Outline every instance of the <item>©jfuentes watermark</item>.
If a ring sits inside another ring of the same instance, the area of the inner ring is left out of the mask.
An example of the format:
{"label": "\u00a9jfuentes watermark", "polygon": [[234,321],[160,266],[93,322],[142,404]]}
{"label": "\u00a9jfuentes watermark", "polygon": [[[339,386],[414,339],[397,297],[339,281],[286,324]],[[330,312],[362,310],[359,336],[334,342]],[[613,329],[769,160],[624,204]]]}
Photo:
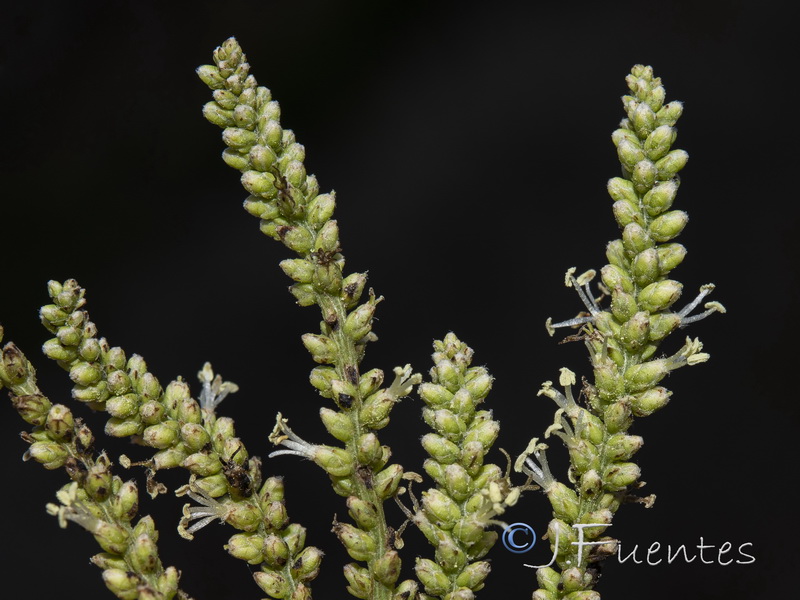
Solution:
{"label": "\u00a9jfuentes watermark", "polygon": [[[704,544],[704,539],[701,535],[700,542],[696,546],[700,554],[690,556],[685,544],[680,545],[673,551],[672,545],[667,545],[666,554],[666,564],[672,564],[680,555],[687,564],[699,557],[701,563],[727,566],[734,563],[742,565],[752,564],[757,559],[745,551],[754,545],[750,542],[741,543],[737,549],[740,558],[725,557],[734,546],[727,540],[719,546],[716,552],[716,560],[709,560],[705,552],[717,547],[713,544]],[[529,524],[518,522],[505,527],[502,536],[502,542],[506,549],[517,554],[528,552],[533,548],[537,540],[536,533]],[[616,558],[621,564],[631,560],[635,564],[647,564],[653,567],[663,562],[665,558],[657,556],[662,547],[659,542],[654,542],[647,548],[644,561],[638,557],[639,544],[635,544],[632,551],[623,557],[622,543],[616,541],[617,547]],[[608,539],[601,541],[585,541],[584,529],[588,527],[609,527],[609,524],[589,523],[572,525],[578,532],[578,541],[571,543],[578,547],[577,562],[581,564],[583,556],[583,548],[610,543]],[[525,564],[524,566],[537,569],[551,566],[556,560],[555,550],[548,564],[538,565]],[[553,547],[558,548],[558,530],[556,530],[556,538]]]}

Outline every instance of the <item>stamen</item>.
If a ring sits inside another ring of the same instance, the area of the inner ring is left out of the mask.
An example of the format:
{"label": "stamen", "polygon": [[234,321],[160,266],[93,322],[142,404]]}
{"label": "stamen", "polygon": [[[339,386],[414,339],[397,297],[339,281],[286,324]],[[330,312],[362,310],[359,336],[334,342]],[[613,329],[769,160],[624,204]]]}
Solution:
{"label": "stamen", "polygon": [[276,445],[284,446],[286,449],[276,450],[269,454],[269,458],[282,455],[294,455],[309,459],[313,459],[317,451],[317,446],[307,442],[294,433],[288,426],[288,419],[282,417],[282,413],[278,413],[276,417],[276,423],[272,432],[269,437],[269,441]]}
{"label": "stamen", "polygon": [[234,393],[239,389],[235,383],[223,381],[220,375],[215,376],[210,363],[206,361],[202,370],[198,372],[198,378],[202,384],[202,389],[199,397],[199,401],[202,409],[207,411],[213,413],[215,409],[229,394]]}

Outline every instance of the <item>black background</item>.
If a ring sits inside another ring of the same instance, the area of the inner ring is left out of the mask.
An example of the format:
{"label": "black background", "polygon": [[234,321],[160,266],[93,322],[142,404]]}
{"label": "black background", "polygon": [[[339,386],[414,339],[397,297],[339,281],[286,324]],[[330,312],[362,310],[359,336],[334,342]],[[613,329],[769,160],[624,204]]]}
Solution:
{"label": "black background", "polygon": [[[306,382],[311,363],[298,337],[317,328],[317,312],[295,306],[277,264],[289,251],[258,233],[257,222],[242,211],[238,176],[219,160],[219,131],[199,114],[210,94],[192,72],[226,36],[237,35],[257,77],[282,102],[284,126],[294,129],[324,190],[335,189],[348,270],[370,270],[370,284],[385,298],[364,368],[410,363],[426,372],[431,340],[453,329],[497,378],[489,401],[503,427],[498,445],[516,455],[551,422],[554,406],[535,391],[563,365],[588,376],[585,348],[546,337],[545,317],[567,318],[579,311],[579,301],[562,283],[567,267],[600,268],[605,243],[617,235],[604,183],[619,170],[609,135],[620,119],[624,77],[633,63],[652,64],[671,98],[686,102],[677,145],[691,154],[676,204],[692,216],[682,239],[690,254],[675,275],[686,285],[685,302],[708,280],[730,312],[691,326],[713,357],[709,363],[671,375],[672,404],[634,427],[647,441],[639,457],[648,491],[659,496],[654,508],[624,507],[610,529],[628,548],[651,545],[733,544],[753,543],[751,565],[702,564],[619,565],[609,560],[599,589],[605,598],[771,598],[792,588],[798,556],[793,492],[797,452],[796,346],[798,309],[795,73],[788,16],[782,3],[739,0],[583,3],[265,2],[32,3],[4,9],[0,55],[3,109],[0,316],[7,333],[39,367],[41,388],[55,401],[69,402],[69,380],[37,352],[47,336],[36,318],[48,279],[77,278],[88,291],[88,311],[108,341],[143,356],[164,385],[179,374],[191,381],[205,359],[242,389],[222,405],[252,454],[266,456],[275,411],[282,410],[298,433],[315,443],[327,441],[316,414],[323,401]],[[97,544],[74,525],[62,532],[43,509],[66,477],[20,460],[22,423],[8,404],[3,413],[2,535],[4,584],[33,599],[109,597],[96,568],[87,563]],[[261,598],[244,565],[220,549],[232,530],[215,524],[202,530],[191,544],[174,534],[182,501],[170,497],[142,507],[157,517],[163,561],[184,571],[183,587],[197,599]],[[343,503],[312,463],[283,457],[267,461],[265,471],[286,475],[289,515],[309,528],[308,542],[326,549],[327,557],[314,588],[316,598],[345,597],[340,567],[347,559],[329,529],[334,513],[346,519]],[[493,573],[481,597],[529,598],[535,573],[522,565],[549,560],[542,542],[528,555],[512,555],[499,545],[492,553]],[[408,399],[395,410],[392,424],[380,435],[407,469],[422,470],[420,400]],[[550,513],[543,496],[530,492],[508,516],[543,533]],[[417,531],[408,530],[405,568],[432,552]],[[100,439],[100,448],[136,454],[126,441]],[[566,464],[560,444],[552,444],[551,459],[560,474]],[[163,474],[172,490],[185,481],[185,473]],[[390,504],[389,521],[397,527],[402,515]],[[98,434],[103,415],[86,416]],[[677,333],[664,350],[673,352],[682,341]]]}

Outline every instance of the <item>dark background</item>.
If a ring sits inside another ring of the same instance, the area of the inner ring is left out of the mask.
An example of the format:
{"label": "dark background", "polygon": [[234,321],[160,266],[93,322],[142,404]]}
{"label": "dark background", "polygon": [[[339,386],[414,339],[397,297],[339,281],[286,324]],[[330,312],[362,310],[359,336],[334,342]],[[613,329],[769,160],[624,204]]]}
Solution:
{"label": "dark background", "polygon": [[[599,589],[605,598],[771,598],[792,588],[798,557],[793,492],[797,452],[796,350],[798,309],[795,74],[788,15],[781,2],[671,0],[656,2],[489,3],[361,2],[30,3],[4,9],[0,50],[3,111],[0,316],[7,333],[38,365],[42,390],[54,401],[69,402],[69,382],[58,367],[37,354],[48,334],[38,325],[37,310],[47,300],[45,281],[75,277],[87,290],[92,318],[111,343],[142,355],[163,384],[182,374],[196,389],[195,374],[205,360],[242,388],[220,408],[234,419],[251,454],[266,455],[275,411],[282,410],[298,433],[315,443],[327,441],[316,414],[323,401],[306,382],[311,363],[298,337],[317,328],[318,312],[295,306],[277,264],[289,251],[259,234],[256,220],[243,213],[237,175],[219,160],[219,131],[199,114],[210,93],[192,73],[228,35],[237,35],[261,84],[268,85],[283,107],[282,121],[307,148],[307,169],[318,176],[323,190],[335,189],[348,271],[370,269],[370,283],[385,298],[364,368],[405,364],[427,371],[431,340],[455,330],[497,378],[489,401],[503,427],[499,444],[515,456],[550,424],[555,406],[535,391],[563,365],[588,376],[585,348],[546,337],[545,317],[568,318],[581,309],[577,298],[561,284],[567,267],[600,268],[605,243],[617,235],[604,183],[619,170],[609,135],[623,115],[619,101],[632,63],[652,64],[665,82],[668,98],[686,102],[677,146],[691,153],[676,204],[692,217],[681,240],[691,252],[675,275],[686,285],[684,303],[708,280],[730,312],[691,326],[713,357],[708,364],[676,372],[666,383],[675,393],[668,409],[634,425],[647,442],[639,457],[648,491],[659,496],[654,508],[624,507],[610,531],[626,545],[711,545],[752,543],[752,565],[608,563]],[[24,424],[7,404],[2,417],[3,470],[2,531],[4,584],[31,598],[110,598],[88,557],[99,550],[91,537],[73,526],[62,532],[43,509],[66,476],[18,460],[26,446],[17,436]],[[221,550],[232,529],[210,525],[190,544],[174,534],[182,501],[171,497],[143,507],[158,518],[163,561],[184,570],[183,587],[198,599],[260,598],[245,565]],[[309,528],[308,540],[329,554],[314,588],[317,597],[346,597],[340,566],[348,560],[329,530],[334,513],[345,519],[345,508],[314,464],[282,456],[266,462],[265,472],[286,475],[289,515]],[[550,560],[542,543],[526,556],[493,550],[493,573],[481,597],[529,598],[536,579],[523,564]],[[421,470],[419,399],[407,399],[381,437],[407,469]],[[545,497],[531,492],[508,517],[543,532],[550,515]],[[433,553],[416,531],[408,530],[405,566]],[[102,438],[98,444],[116,454],[133,451],[127,442]],[[564,451],[556,442],[549,455],[563,479]],[[184,472],[161,476],[173,489],[185,481]],[[401,524],[400,511],[387,504],[391,524]],[[683,341],[678,333],[664,347],[670,353]],[[99,435],[103,416],[86,416]]]}

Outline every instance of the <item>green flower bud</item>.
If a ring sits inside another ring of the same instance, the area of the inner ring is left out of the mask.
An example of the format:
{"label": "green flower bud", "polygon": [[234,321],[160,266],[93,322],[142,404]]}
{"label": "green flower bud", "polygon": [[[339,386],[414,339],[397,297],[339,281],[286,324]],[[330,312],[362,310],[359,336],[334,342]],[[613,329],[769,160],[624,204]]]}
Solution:
{"label": "green flower bud", "polygon": [[620,463],[612,464],[607,467],[603,477],[605,487],[610,491],[622,491],[637,481],[641,475],[640,468],[634,463],[626,462]]}
{"label": "green flower bud", "polygon": [[435,555],[436,562],[448,573],[459,572],[465,567],[467,561],[467,557],[465,553],[454,540],[450,535],[444,535],[436,548]]}
{"label": "green flower bud", "polygon": [[551,520],[548,525],[547,534],[549,541],[550,539],[551,548],[555,548],[556,539],[558,542],[558,548],[555,550],[557,555],[561,556],[570,552],[572,542],[576,541],[576,534],[574,529],[564,521],[556,518]]}
{"label": "green flower bud", "polygon": [[280,266],[286,275],[297,282],[304,283],[310,283],[314,276],[314,265],[306,259],[287,259],[280,262]]}
{"label": "green flower bud", "polygon": [[607,245],[606,252],[606,256],[610,264],[620,269],[624,272],[626,272],[630,266],[630,262],[625,253],[622,240],[617,239],[611,242]]}
{"label": "green flower bud", "polygon": [[599,454],[595,445],[585,440],[579,439],[571,439],[568,444],[570,460],[577,473],[581,474],[591,469],[599,468],[600,460]]}
{"label": "green flower bud", "polygon": [[133,542],[127,555],[134,570],[140,573],[151,573],[160,567],[156,545],[153,539],[147,534],[141,534]]}
{"label": "green flower bud", "polygon": [[457,462],[446,466],[444,470],[445,486],[448,492],[455,500],[460,502],[464,500],[475,492],[472,479],[465,468]]}
{"label": "green flower bud", "polygon": [[347,505],[350,515],[361,529],[368,531],[375,527],[378,523],[378,517],[377,510],[374,504],[361,499],[355,496],[349,496],[347,499]]}
{"label": "green flower bud", "polygon": [[682,103],[678,101],[673,101],[663,106],[656,114],[658,126],[665,124],[673,127],[681,115],[683,110]]}
{"label": "green flower bud", "polygon": [[623,235],[623,244],[626,250],[632,254],[637,254],[653,246],[654,242],[645,230],[637,223],[630,223],[624,226]]}
{"label": "green flower bud", "polygon": [[49,415],[52,405],[47,398],[39,394],[15,396],[11,397],[13,405],[20,415],[27,423],[38,426],[44,425]]}
{"label": "green flower bud", "polygon": [[613,264],[610,264],[603,267],[601,271],[601,276],[604,284],[611,290],[619,288],[628,293],[632,293],[634,290],[633,282],[630,276],[621,268]]}
{"label": "green flower bud", "polygon": [[380,459],[382,455],[381,444],[377,437],[374,433],[367,433],[360,436],[357,443],[356,450],[356,458],[359,464],[368,465]]}
{"label": "green flower bud", "polygon": [[633,183],[628,180],[618,177],[609,180],[607,186],[608,193],[614,201],[623,201],[632,207],[639,205],[639,199],[634,188]]}
{"label": "green flower bud", "polygon": [[632,142],[627,139],[622,139],[617,146],[618,154],[620,162],[630,171],[634,170],[635,166],[644,160],[645,160],[645,155],[642,149],[639,145]]}
{"label": "green flower bud", "polygon": [[610,399],[621,395],[624,391],[624,381],[615,363],[609,359],[596,365],[594,370],[595,382],[596,387],[603,399]]}
{"label": "green flower bud", "polygon": [[317,548],[312,546],[304,549],[294,561],[291,567],[292,573],[295,578],[305,581],[313,580],[318,574],[322,559],[323,553]]}
{"label": "green flower bud", "polygon": [[315,446],[313,461],[331,475],[339,477],[343,477],[351,474],[354,469],[353,459],[345,449],[326,446]]}
{"label": "green flower bud", "polygon": [[131,598],[135,599],[139,597],[137,588],[142,582],[140,576],[133,572],[129,571],[126,564],[126,568],[116,568],[106,569],[102,575],[104,582],[109,590],[118,597],[126,599]]}
{"label": "green flower bud", "polygon": [[111,502],[112,512],[116,518],[126,521],[130,521],[134,518],[138,511],[138,489],[135,481],[131,480],[123,483],[119,490],[115,492]]}
{"label": "green flower bud", "polygon": [[401,567],[401,561],[398,553],[394,550],[387,550],[373,565],[373,572],[375,579],[386,587],[393,588],[399,576]]}
{"label": "green flower bud", "polygon": [[41,464],[47,469],[51,470],[59,468],[63,466],[68,457],[68,452],[66,448],[60,444],[55,442],[38,441],[33,443],[23,455],[23,460],[27,460],[32,459]]}
{"label": "green flower bud", "polygon": [[573,522],[577,519],[579,506],[577,495],[574,490],[559,482],[555,482],[547,492],[548,499],[550,500],[553,510],[555,516],[568,522]]}
{"label": "green flower bud", "polygon": [[312,369],[310,376],[310,382],[320,393],[323,397],[332,398],[332,381],[335,380],[338,376],[335,370],[331,367],[325,367],[319,366]]}
{"label": "green flower bud", "polygon": [[334,341],[327,336],[311,334],[303,334],[302,339],[303,343],[316,362],[323,364],[328,364],[333,363],[337,355],[337,347]]}
{"label": "green flower bud", "polygon": [[127,570],[128,566],[124,559],[124,558],[118,556],[103,552],[90,557],[90,561],[96,566],[104,570],[109,569],[122,569]]}
{"label": "green flower bud", "polygon": [[313,235],[304,227],[279,226],[276,231],[280,240],[290,249],[299,254],[305,254],[311,250],[313,243]]}
{"label": "green flower bud", "polygon": [[421,398],[430,406],[436,407],[449,405],[453,398],[453,393],[451,392],[441,385],[426,382],[421,384],[417,387],[417,391]]}
{"label": "green flower bud", "polygon": [[550,592],[555,592],[559,590],[559,585],[561,582],[561,575],[556,571],[549,567],[545,567],[538,569],[536,574],[538,585]]}
{"label": "green flower bud", "polygon": [[199,404],[194,399],[187,397],[180,402],[177,407],[176,416],[177,420],[180,422],[192,423],[199,424],[203,418]]}
{"label": "green flower bud", "polygon": [[84,386],[89,386],[100,381],[102,377],[102,371],[93,364],[82,362],[77,362],[70,370],[69,377],[75,383]]}
{"label": "green flower bud", "polygon": [[628,350],[632,351],[636,351],[644,345],[648,341],[649,325],[649,314],[643,311],[637,313],[620,328],[620,333],[619,338],[625,345]]}
{"label": "green flower bud", "polygon": [[287,544],[291,555],[295,555],[305,546],[306,533],[306,529],[302,526],[296,523],[291,523],[286,526],[282,533],[283,533],[282,537]]}
{"label": "green flower bud", "polygon": [[623,292],[621,288],[616,288],[612,293],[611,311],[615,319],[623,323],[630,319],[637,311],[638,307],[633,295]]}
{"label": "green flower bud", "polygon": [[197,452],[210,443],[211,439],[205,428],[198,424],[194,423],[185,423],[181,428],[180,433],[182,441],[188,450],[195,452]]}
{"label": "green flower bud", "polygon": [[180,434],[179,431],[179,425],[177,421],[167,421],[167,422],[147,427],[143,433],[143,440],[145,444],[154,448],[161,449],[172,447],[178,442]]}
{"label": "green flower bud", "polygon": [[653,164],[650,160],[645,159],[638,162],[634,167],[631,174],[631,179],[634,183],[634,187],[638,194],[643,194],[647,191],[652,188],[659,173],[657,166]]}
{"label": "green flower bud", "polygon": [[360,340],[370,332],[372,328],[372,321],[376,306],[376,301],[371,300],[361,305],[347,316],[343,329],[346,335],[356,342]]}
{"label": "green flower bud", "polygon": [[334,220],[328,220],[322,227],[317,235],[314,245],[316,250],[322,250],[326,252],[337,252],[339,249],[339,231],[337,222]]}
{"label": "green flower bud", "polygon": [[190,455],[184,459],[182,466],[194,474],[200,477],[205,477],[219,473],[222,469],[222,464],[216,455],[208,454],[204,452],[197,452]]}
{"label": "green flower bud", "polygon": [[445,574],[441,567],[431,560],[422,558],[417,558],[415,569],[417,577],[425,588],[426,593],[435,596],[442,596],[450,590],[451,584],[449,579]]}
{"label": "green flower bud", "polygon": [[624,378],[627,390],[631,393],[641,392],[656,385],[669,371],[668,364],[664,358],[639,364],[630,366],[625,372]]}
{"label": "green flower bud", "polygon": [[658,253],[653,247],[640,253],[633,259],[631,270],[637,284],[641,287],[648,285],[658,278],[660,273],[659,268]]}
{"label": "green flower bud", "polygon": [[157,581],[157,586],[160,593],[164,595],[165,598],[174,597],[177,593],[180,574],[175,567],[168,567],[159,577]]}
{"label": "green flower bud", "polygon": [[52,406],[47,415],[46,420],[45,427],[53,440],[71,439],[75,422],[71,411],[64,405],[59,404]]}
{"label": "green flower bud", "polygon": [[233,119],[236,126],[242,128],[250,130],[254,127],[256,119],[256,114],[252,107],[240,103],[233,111]]}
{"label": "green flower bud", "polygon": [[360,418],[363,425],[374,429],[379,429],[386,424],[389,415],[397,400],[397,399],[386,390],[383,390],[370,396],[364,403],[360,412]]}
{"label": "green flower bud", "polygon": [[635,395],[631,402],[631,408],[634,415],[642,417],[647,416],[664,407],[669,401],[671,393],[664,387],[658,386]]}
{"label": "green flower bud", "polygon": [[450,411],[446,409],[433,410],[425,408],[423,414],[426,418],[426,422],[441,435],[452,441],[457,442],[467,427],[461,419]]}
{"label": "green flower bud", "polygon": [[645,139],[651,134],[656,127],[656,116],[652,109],[644,101],[636,107],[632,113],[629,113],[629,117],[636,133],[640,139]]}
{"label": "green flower bud", "polygon": [[57,338],[60,343],[65,346],[76,347],[80,344],[83,339],[82,332],[77,327],[71,326],[65,326],[58,329],[57,334]]}
{"label": "green flower bud", "polygon": [[347,414],[339,412],[326,408],[320,408],[320,417],[328,432],[337,439],[343,442],[347,442],[351,440],[354,434],[354,427],[350,418]]}
{"label": "green flower bud", "polygon": [[163,405],[159,402],[151,400],[144,403],[139,407],[139,415],[142,421],[146,425],[154,425],[159,423],[163,420],[166,411]]}
{"label": "green flower bud", "polygon": [[584,590],[582,591],[575,591],[564,596],[564,600],[600,600],[601,597],[599,593],[594,591],[588,590]]}
{"label": "green flower bud", "polygon": [[602,481],[599,475],[595,469],[590,469],[581,475],[580,482],[580,494],[588,497],[594,497],[602,490]]}
{"label": "green flower bud", "polygon": [[254,573],[254,578],[258,586],[267,594],[274,598],[282,599],[287,597],[290,591],[290,587],[284,576],[277,572],[269,570],[262,570]]}
{"label": "green flower bud", "polygon": [[237,150],[249,150],[251,146],[256,143],[256,134],[245,129],[233,127],[229,127],[224,130],[222,135],[224,143],[228,146]]}
{"label": "green flower bud", "polygon": [[217,474],[197,479],[195,483],[198,487],[210,497],[214,498],[218,498],[229,492],[227,478],[221,473]]}
{"label": "green flower bud", "polygon": [[[613,512],[607,508],[602,508],[598,510],[588,512],[583,515],[580,521],[583,524],[597,523],[609,525],[613,519]],[[598,526],[596,527],[592,527],[584,528],[584,537],[590,539],[595,539],[601,535],[608,527]]]}
{"label": "green flower bud", "polygon": [[249,161],[247,155],[242,153],[247,151],[247,148],[243,148],[241,152],[231,148],[226,148],[222,154],[223,161],[232,168],[242,171],[249,169]]}
{"label": "green flower bud", "polygon": [[450,498],[438,489],[433,488],[423,493],[423,506],[427,514],[436,525],[447,530],[452,529],[455,524],[461,517],[461,512],[457,504]]}
{"label": "green flower bud", "polygon": [[211,89],[220,89],[224,87],[225,83],[224,79],[220,74],[218,68],[212,65],[204,65],[198,68],[196,72],[200,79]]}
{"label": "green flower bud", "polygon": [[104,454],[100,458],[88,471],[85,482],[83,487],[89,497],[96,501],[101,502],[108,498],[112,490],[112,476],[109,463]]}
{"label": "green flower bud", "polygon": [[647,138],[644,144],[644,150],[647,158],[653,161],[657,161],[666,155],[676,138],[676,133],[674,129],[667,125],[661,125],[654,130]]}
{"label": "green flower bud", "polygon": [[[289,517],[285,504],[281,501],[271,501],[264,511],[264,521],[272,530],[280,530],[287,525]],[[284,541],[286,541],[290,548],[292,547],[289,538],[284,534]],[[305,537],[305,530],[302,531],[303,539],[303,544]],[[296,550],[292,550],[293,554]]]}
{"label": "green flower bud", "polygon": [[493,531],[486,531],[476,543],[472,545],[469,551],[469,556],[470,560],[474,560],[479,559],[486,555],[488,552],[495,544],[498,538],[498,534]]}
{"label": "green flower bud", "polygon": [[350,556],[354,559],[360,561],[366,561],[370,559],[375,551],[375,542],[369,534],[349,524],[336,522],[332,531],[336,534]]}
{"label": "green flower bud", "polygon": [[671,244],[662,245],[657,249],[660,268],[662,273],[666,274],[680,264],[686,256],[686,248],[680,244],[673,243]]}
{"label": "green flower bud", "polygon": [[291,186],[299,189],[305,181],[306,175],[306,171],[302,162],[295,160],[288,162],[284,172],[286,179]]}
{"label": "green flower bud", "polygon": [[668,180],[657,184],[643,196],[642,202],[650,217],[655,217],[668,210],[671,206],[676,196],[678,189],[678,184],[677,180]]}
{"label": "green flower bud", "polygon": [[456,585],[468,588],[474,591],[478,591],[482,588],[483,584],[491,569],[490,564],[486,561],[477,561],[466,566],[461,572],[456,579]]}
{"label": "green flower bud", "polygon": [[360,567],[354,563],[349,563],[343,569],[344,575],[348,582],[347,591],[356,598],[365,599],[370,597],[372,589],[372,579],[368,569]]}
{"label": "green flower bud", "polygon": [[502,473],[499,467],[493,464],[487,464],[482,466],[478,474],[475,476],[473,481],[475,490],[487,487],[491,481],[499,479],[502,477]]}
{"label": "green flower bud", "polygon": [[663,280],[649,285],[640,292],[638,297],[639,305],[646,311],[652,313],[662,311],[668,308],[680,297],[683,285],[678,282],[673,280]]}
{"label": "green flower bud", "polygon": [[688,161],[688,153],[683,150],[673,150],[654,164],[657,171],[657,176],[659,180],[664,181],[672,179],[678,172],[684,168]]}
{"label": "green flower bud", "polygon": [[231,127],[235,124],[232,110],[227,110],[222,107],[215,101],[212,101],[205,104],[202,111],[205,118],[212,123],[222,128]]}
{"label": "green flower bud", "polygon": [[480,400],[485,399],[491,389],[493,379],[486,370],[482,368],[479,368],[474,371],[470,370],[471,372],[466,381],[466,389],[473,398]]}
{"label": "green flower bud", "polygon": [[63,346],[59,340],[55,338],[53,338],[44,343],[42,350],[47,357],[53,360],[69,363],[75,360],[78,356],[78,352],[76,348]]}
{"label": "green flower bud", "polygon": [[678,327],[680,324],[681,319],[679,315],[672,313],[663,313],[651,316],[650,321],[650,339],[653,341],[658,341],[663,339]]}
{"label": "green flower bud", "polygon": [[677,210],[665,213],[653,220],[648,228],[651,235],[657,242],[666,242],[676,237],[681,233],[688,221],[688,215],[683,211]]}
{"label": "green flower bud", "polygon": [[136,414],[139,410],[139,397],[135,394],[126,394],[123,396],[115,396],[106,402],[106,411],[113,417],[120,419],[126,419]]}
{"label": "green flower bud", "polygon": [[93,362],[99,359],[101,352],[100,345],[97,339],[93,338],[86,338],[80,343],[78,349],[80,355],[86,362]]}
{"label": "green flower bud", "polygon": [[261,509],[250,502],[242,501],[240,502],[231,502],[229,511],[226,514],[225,521],[234,527],[241,530],[249,532],[255,531],[258,527],[261,521]]}
{"label": "green flower bud", "polygon": [[284,566],[288,560],[290,555],[288,546],[285,541],[275,534],[269,534],[264,541],[263,550],[267,563],[274,568],[279,568]]}
{"label": "green flower bud", "polygon": [[627,461],[643,446],[643,438],[635,435],[629,435],[622,433],[618,433],[611,436],[607,442],[605,452],[607,458],[614,462]]}
{"label": "green flower bud", "polygon": [[397,464],[392,464],[376,474],[373,481],[373,486],[379,498],[386,499],[394,495],[402,478],[403,472],[403,468]]}
{"label": "green flower bud", "polygon": [[128,545],[129,535],[127,531],[121,526],[103,521],[100,521],[91,529],[95,539],[104,551],[114,554],[124,554]]}
{"label": "green flower bud", "polygon": [[625,431],[630,427],[631,421],[631,412],[630,407],[627,401],[618,401],[610,404],[604,410],[603,420],[609,432],[614,433],[621,431]]}
{"label": "green flower bud", "polygon": [[572,567],[564,570],[561,577],[563,589],[566,592],[571,592],[579,590],[585,587],[584,582],[584,573],[580,568]]}
{"label": "green flower bud", "polygon": [[642,216],[638,209],[624,201],[617,201],[612,207],[614,216],[619,226],[623,228],[631,224],[641,224],[643,221]]}
{"label": "green flower bud", "polygon": [[423,436],[421,440],[423,448],[427,451],[430,456],[440,463],[445,464],[450,464],[455,462],[459,457],[459,448],[452,442],[436,434],[429,433]]}
{"label": "green flower bud", "polygon": [[335,262],[323,265],[319,264],[315,266],[313,282],[317,289],[325,293],[333,295],[337,294],[341,291],[342,275],[340,267]]}
{"label": "green flower bud", "polygon": [[241,177],[241,182],[243,186],[250,194],[267,199],[273,198],[277,192],[274,185],[275,179],[272,174],[253,170],[248,170],[243,173]]}
{"label": "green flower bud", "polygon": [[473,419],[473,422],[463,439],[463,443],[468,443],[472,441],[478,441],[487,449],[491,447],[496,439],[499,432],[500,427],[498,422],[493,420],[487,420],[477,423]]}
{"label": "green flower bud", "polygon": [[187,457],[187,452],[179,444],[178,446],[165,449],[158,452],[153,455],[153,468],[156,470],[169,469],[181,466]]}
{"label": "green flower bud", "polygon": [[322,194],[313,199],[307,206],[307,220],[309,224],[314,230],[318,230],[330,220],[334,212],[335,206],[335,193]]}
{"label": "green flower bud", "polygon": [[345,278],[342,283],[342,291],[341,295],[347,309],[349,310],[356,306],[362,294],[366,284],[367,278],[366,274],[362,273],[353,273]]}

